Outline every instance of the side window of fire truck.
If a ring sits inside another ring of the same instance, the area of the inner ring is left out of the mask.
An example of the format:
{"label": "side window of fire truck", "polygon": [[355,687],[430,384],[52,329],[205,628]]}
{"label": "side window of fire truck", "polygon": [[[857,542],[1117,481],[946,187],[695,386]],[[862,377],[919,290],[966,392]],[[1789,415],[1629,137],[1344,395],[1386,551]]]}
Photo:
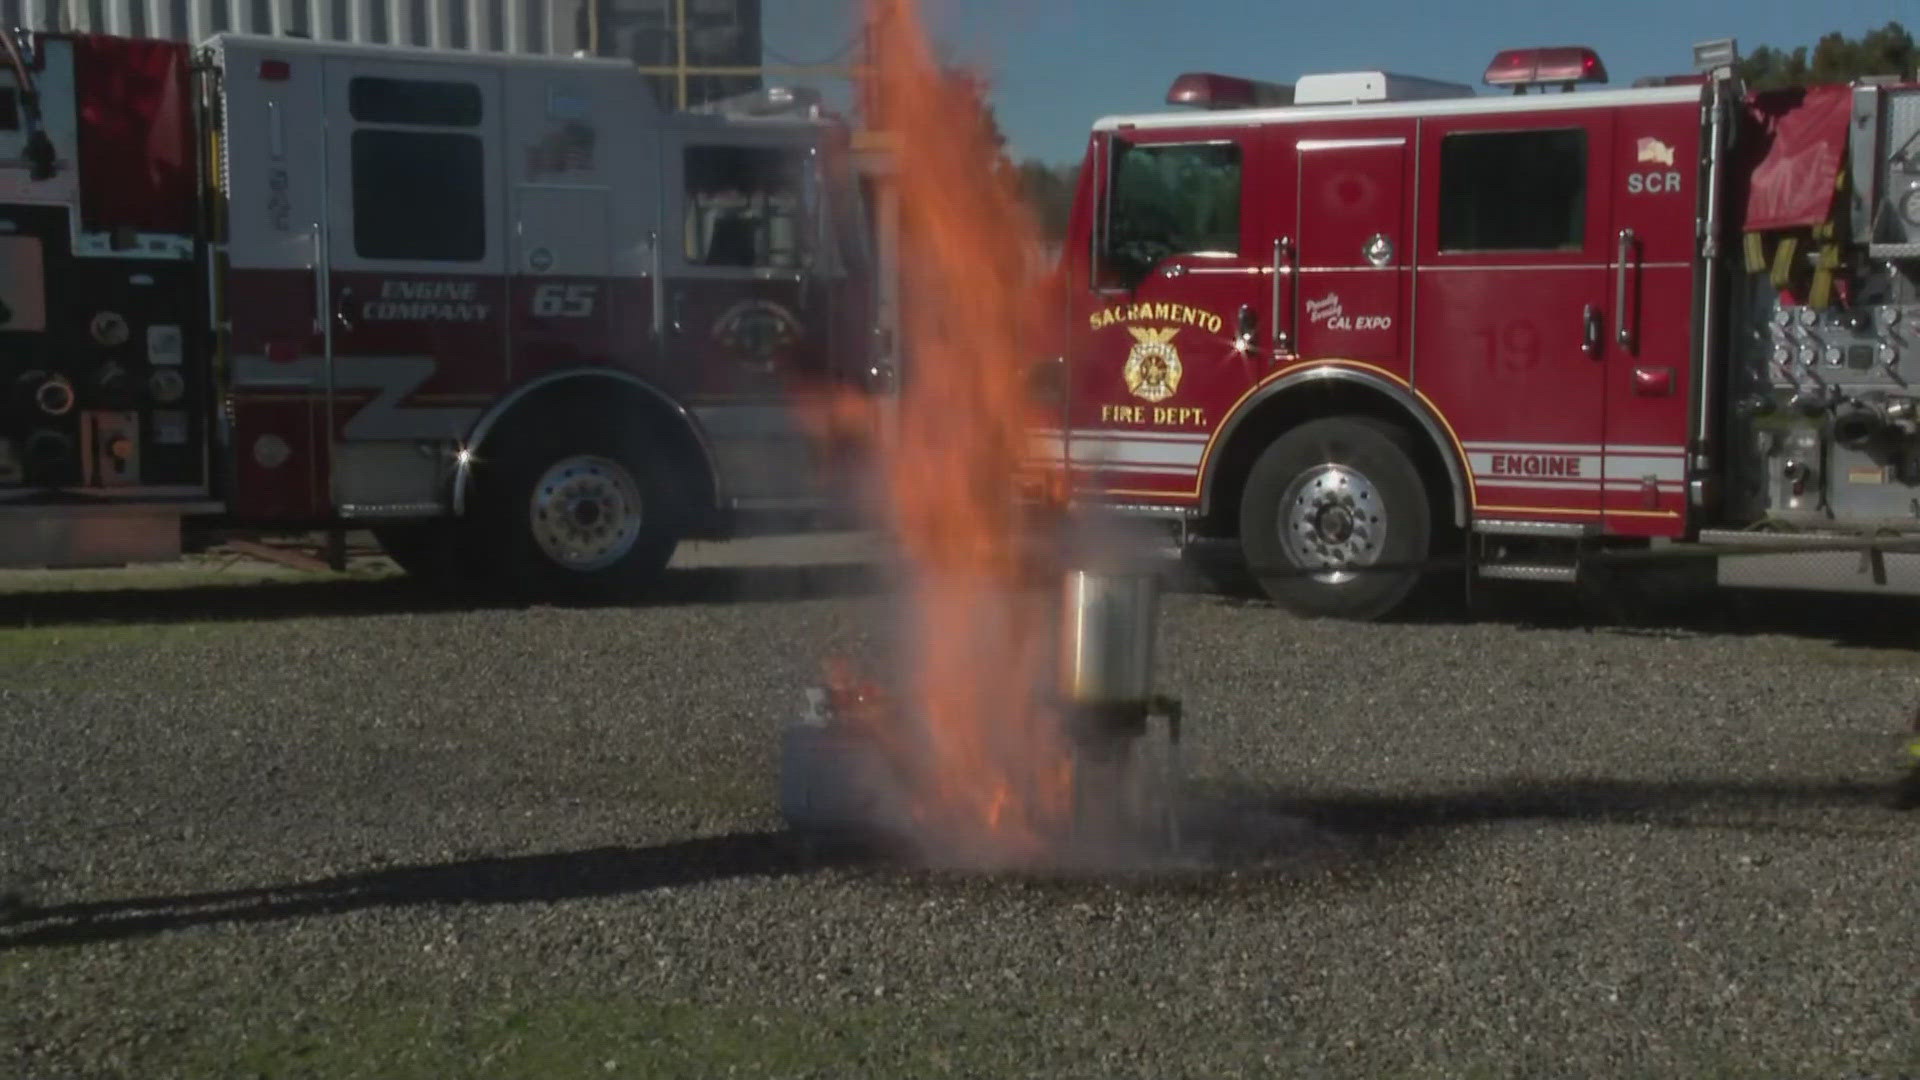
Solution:
{"label": "side window of fire truck", "polygon": [[805,203],[805,156],[802,151],[780,148],[729,146],[691,146],[685,150],[685,256],[689,264],[712,267],[801,270],[814,229]]}
{"label": "side window of fire truck", "polygon": [[1238,255],[1241,246],[1242,151],[1238,144],[1217,142],[1162,145],[1135,145],[1116,140],[1099,282],[1100,287],[1126,287],[1136,282],[1163,258],[1185,254]]}
{"label": "side window of fire truck", "polygon": [[362,76],[349,83],[349,113],[358,124],[351,136],[354,248],[361,258],[407,261],[474,262],[486,256],[486,212],[484,190],[484,144],[479,134],[444,129],[477,128],[483,119],[480,89],[470,83],[369,77]]}
{"label": "side window of fire truck", "polygon": [[1578,251],[1584,247],[1586,226],[1587,133],[1580,129],[1450,133],[1441,141],[1439,224],[1440,252],[1510,251]]}

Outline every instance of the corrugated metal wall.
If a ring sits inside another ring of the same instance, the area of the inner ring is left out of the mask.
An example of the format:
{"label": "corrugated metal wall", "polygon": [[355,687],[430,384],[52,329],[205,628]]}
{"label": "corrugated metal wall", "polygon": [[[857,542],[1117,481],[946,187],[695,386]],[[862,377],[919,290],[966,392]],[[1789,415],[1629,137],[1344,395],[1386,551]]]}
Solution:
{"label": "corrugated metal wall", "polygon": [[129,36],[199,41],[214,33],[232,31],[267,34],[293,33],[317,39],[518,53],[570,53],[585,47],[576,29],[580,0],[0,0],[0,16],[8,26],[52,30],[77,30]]}

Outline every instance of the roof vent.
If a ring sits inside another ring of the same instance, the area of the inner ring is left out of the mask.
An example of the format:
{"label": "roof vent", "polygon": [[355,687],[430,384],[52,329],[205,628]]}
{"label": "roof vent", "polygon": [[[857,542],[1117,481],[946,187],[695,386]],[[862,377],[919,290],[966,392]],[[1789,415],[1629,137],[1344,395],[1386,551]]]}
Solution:
{"label": "roof vent", "polygon": [[1475,91],[1469,86],[1379,71],[1362,71],[1308,75],[1299,78],[1295,86],[1294,103],[1301,105],[1351,104],[1459,98],[1475,96]]}

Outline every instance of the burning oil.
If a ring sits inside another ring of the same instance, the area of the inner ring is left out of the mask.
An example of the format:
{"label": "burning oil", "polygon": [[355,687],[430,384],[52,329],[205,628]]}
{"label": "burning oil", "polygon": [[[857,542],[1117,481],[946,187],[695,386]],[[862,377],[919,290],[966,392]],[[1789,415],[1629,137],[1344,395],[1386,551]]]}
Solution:
{"label": "burning oil", "polygon": [[901,210],[901,328],[910,352],[890,421],[882,427],[869,401],[849,393],[810,419],[825,440],[877,430],[878,529],[890,539],[898,573],[895,651],[882,674],[837,667],[809,720],[789,733],[784,800],[791,816],[825,822],[842,817],[907,833],[928,861],[968,865],[1045,865],[1087,846],[1134,841],[1145,805],[1163,835],[1173,797],[1136,760],[1147,722],[1165,704],[1141,689],[1150,685],[1157,582],[1074,561],[1098,549],[1083,536],[1064,547],[1047,534],[1058,508],[1021,499],[1021,479],[1037,479],[1041,492],[1065,488],[1026,453],[1034,430],[1060,421],[1035,414],[1028,392],[1035,329],[1062,315],[1042,308],[1044,292],[1024,277],[1039,231],[987,129],[974,85],[937,61],[914,0],[867,0],[875,49],[861,99],[876,105],[868,121],[888,138]]}

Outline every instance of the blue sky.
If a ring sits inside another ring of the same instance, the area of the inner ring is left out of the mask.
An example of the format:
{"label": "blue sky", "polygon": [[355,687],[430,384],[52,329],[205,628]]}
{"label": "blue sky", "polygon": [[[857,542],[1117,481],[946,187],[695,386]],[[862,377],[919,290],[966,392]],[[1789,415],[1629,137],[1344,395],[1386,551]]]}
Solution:
{"label": "blue sky", "polygon": [[[1808,46],[1835,29],[1853,36],[1895,19],[1920,34],[1920,3],[1915,0],[1486,0],[1464,5],[1425,0],[1301,3],[1236,0],[921,0],[941,42],[955,57],[983,68],[995,79],[994,106],[1016,157],[1036,156],[1054,162],[1077,160],[1088,126],[1102,114],[1159,109],[1168,84],[1183,70],[1212,70],[1287,82],[1308,71],[1381,69],[1478,85],[1485,63],[1502,47],[1580,43],[1596,48],[1609,70],[1611,85],[1625,86],[1641,75],[1688,71],[1694,41],[1732,35],[1745,53],[1759,45]],[[768,59],[812,62],[834,55],[851,37],[859,8],[857,0],[762,0]]]}

